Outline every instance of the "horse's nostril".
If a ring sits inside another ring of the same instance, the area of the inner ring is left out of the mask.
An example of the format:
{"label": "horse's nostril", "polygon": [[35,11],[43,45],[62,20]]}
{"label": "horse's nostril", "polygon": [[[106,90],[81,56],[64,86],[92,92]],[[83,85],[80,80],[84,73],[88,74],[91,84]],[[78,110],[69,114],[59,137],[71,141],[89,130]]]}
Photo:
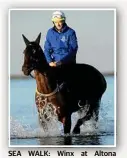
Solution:
{"label": "horse's nostril", "polygon": [[22,71],[26,70],[25,69],[24,65],[23,67],[22,65]]}
{"label": "horse's nostril", "polygon": [[29,68],[25,66],[22,66],[22,70],[24,74],[28,76],[29,74]]}

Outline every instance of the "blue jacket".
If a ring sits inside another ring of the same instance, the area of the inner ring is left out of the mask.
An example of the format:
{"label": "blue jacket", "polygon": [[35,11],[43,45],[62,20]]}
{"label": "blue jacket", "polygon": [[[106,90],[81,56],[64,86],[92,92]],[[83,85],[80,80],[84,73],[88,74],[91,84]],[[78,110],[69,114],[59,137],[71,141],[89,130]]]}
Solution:
{"label": "blue jacket", "polygon": [[76,55],[78,48],[77,38],[76,35],[75,31],[71,28],[67,26],[67,24],[64,25],[62,32],[59,33],[54,27],[49,29],[46,36],[46,40],[44,46],[44,53],[48,63],[52,62],[53,61],[65,63],[76,62]]}

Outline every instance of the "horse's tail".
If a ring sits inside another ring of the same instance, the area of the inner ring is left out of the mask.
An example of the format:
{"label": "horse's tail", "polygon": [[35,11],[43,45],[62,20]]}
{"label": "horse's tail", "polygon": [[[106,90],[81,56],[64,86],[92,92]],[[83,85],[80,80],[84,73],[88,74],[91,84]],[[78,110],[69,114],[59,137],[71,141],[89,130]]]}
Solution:
{"label": "horse's tail", "polygon": [[101,82],[101,92],[100,90],[101,95],[101,97],[106,90],[107,88],[107,82],[103,74],[101,72],[100,74],[101,80],[100,84]]}

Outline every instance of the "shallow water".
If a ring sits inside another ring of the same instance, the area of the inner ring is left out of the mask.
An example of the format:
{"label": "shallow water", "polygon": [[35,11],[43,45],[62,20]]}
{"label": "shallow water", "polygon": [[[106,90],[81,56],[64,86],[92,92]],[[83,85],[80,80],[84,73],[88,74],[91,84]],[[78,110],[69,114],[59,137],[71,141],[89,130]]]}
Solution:
{"label": "shallow water", "polygon": [[[31,146],[34,145],[82,145],[86,146],[91,145],[114,145],[114,78],[112,77],[106,77],[106,78],[108,84],[107,89],[102,98],[102,102],[101,103],[99,116],[98,127],[96,130],[93,125],[94,121],[92,120],[88,121],[83,125],[81,127],[81,134],[79,135],[63,135],[63,129],[62,124],[57,121],[56,118],[48,125],[50,127],[48,132],[45,133],[42,128],[40,128],[38,121],[37,108],[36,110],[35,101],[35,92],[36,84],[34,79],[24,80],[17,79],[19,80],[14,79],[10,81],[10,139],[10,145],[15,145],[20,146],[27,145]],[[79,116],[77,112],[72,114],[72,130]]]}

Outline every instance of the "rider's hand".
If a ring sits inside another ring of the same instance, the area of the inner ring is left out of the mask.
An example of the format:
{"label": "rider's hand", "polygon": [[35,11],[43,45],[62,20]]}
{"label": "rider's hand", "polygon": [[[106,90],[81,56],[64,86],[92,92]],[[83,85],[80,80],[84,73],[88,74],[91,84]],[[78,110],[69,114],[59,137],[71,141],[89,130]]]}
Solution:
{"label": "rider's hand", "polygon": [[55,62],[51,62],[48,64],[52,67],[56,67],[56,63]]}

